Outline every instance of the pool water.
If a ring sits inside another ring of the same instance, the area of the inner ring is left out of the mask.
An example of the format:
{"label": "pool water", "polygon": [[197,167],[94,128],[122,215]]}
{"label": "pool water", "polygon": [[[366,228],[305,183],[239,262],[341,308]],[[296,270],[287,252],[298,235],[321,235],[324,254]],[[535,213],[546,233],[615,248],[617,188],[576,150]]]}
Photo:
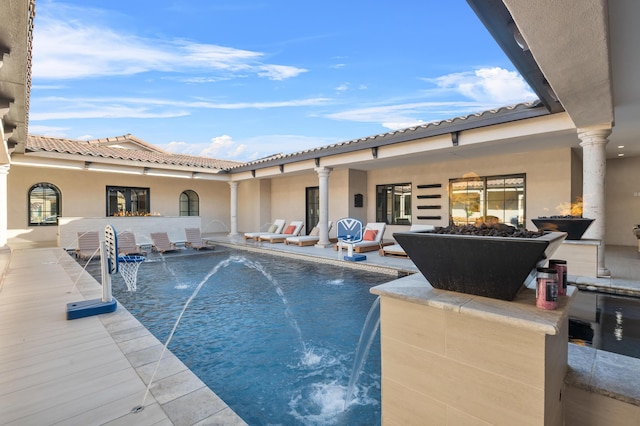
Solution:
{"label": "pool water", "polygon": [[358,341],[368,312],[376,298],[368,290],[373,286],[393,280],[393,276],[263,254],[217,247],[215,251],[203,254],[152,256],[140,266],[137,277],[137,292],[129,292],[120,275],[113,276],[113,296],[162,342],[166,341],[184,305],[205,277],[220,263],[224,263],[203,285],[186,310],[168,348],[239,415],[250,425],[281,424],[286,425],[307,424],[380,425],[380,354],[379,333],[375,338],[347,409],[343,411],[347,386],[352,372]]}
{"label": "pool water", "polygon": [[570,307],[569,329],[570,341],[578,344],[585,345],[611,352],[633,357],[640,358],[640,298],[627,296],[615,295],[586,291],[580,291],[575,298]]}

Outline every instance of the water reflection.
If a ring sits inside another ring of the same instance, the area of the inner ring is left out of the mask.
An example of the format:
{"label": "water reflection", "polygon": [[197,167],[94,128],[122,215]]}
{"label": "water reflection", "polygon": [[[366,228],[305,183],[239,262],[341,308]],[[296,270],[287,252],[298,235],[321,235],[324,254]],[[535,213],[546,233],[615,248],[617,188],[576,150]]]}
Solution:
{"label": "water reflection", "polygon": [[580,291],[570,307],[569,334],[570,341],[577,344],[591,346],[595,348],[624,355],[640,358],[640,298],[606,294],[584,291]]}

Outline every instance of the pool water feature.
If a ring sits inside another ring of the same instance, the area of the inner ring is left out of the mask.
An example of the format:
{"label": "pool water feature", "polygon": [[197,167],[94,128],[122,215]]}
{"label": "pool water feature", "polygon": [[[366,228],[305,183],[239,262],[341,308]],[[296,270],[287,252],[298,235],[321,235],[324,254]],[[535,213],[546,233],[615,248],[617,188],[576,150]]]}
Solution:
{"label": "pool water feature", "polygon": [[372,346],[345,409],[345,400],[354,364],[355,353],[366,316],[377,297],[369,293],[370,287],[392,280],[393,276],[219,247],[213,253],[176,256],[165,255],[143,263],[138,273],[137,292],[128,292],[120,276],[114,277],[113,296],[161,341],[166,341],[186,302],[204,278],[221,262],[228,262],[206,281],[184,312],[168,347],[177,356],[237,413],[249,424],[364,424],[371,425],[380,424],[380,355],[379,334],[374,334]]}
{"label": "pool water feature", "polygon": [[569,316],[569,336],[571,342],[623,355],[640,358],[640,298],[628,296],[607,294],[588,291],[579,291],[570,307]]}

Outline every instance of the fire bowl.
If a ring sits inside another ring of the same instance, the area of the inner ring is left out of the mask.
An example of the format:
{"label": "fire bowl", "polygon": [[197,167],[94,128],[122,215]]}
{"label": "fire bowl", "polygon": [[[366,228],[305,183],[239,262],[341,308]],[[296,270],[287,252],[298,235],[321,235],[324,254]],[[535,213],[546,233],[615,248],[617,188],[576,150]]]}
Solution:
{"label": "fire bowl", "polygon": [[536,266],[552,255],[566,237],[566,233],[550,232],[536,238],[502,237],[469,235],[439,234],[431,232],[405,232],[392,234],[396,240],[425,277],[434,288],[505,300],[513,300],[530,274],[534,272]]}
{"label": "fire bowl", "polygon": [[566,218],[540,217],[537,219],[532,219],[532,221],[536,227],[540,230],[558,232],[566,232],[567,234],[566,240],[580,240],[591,224],[596,219],[591,219],[578,217]]}

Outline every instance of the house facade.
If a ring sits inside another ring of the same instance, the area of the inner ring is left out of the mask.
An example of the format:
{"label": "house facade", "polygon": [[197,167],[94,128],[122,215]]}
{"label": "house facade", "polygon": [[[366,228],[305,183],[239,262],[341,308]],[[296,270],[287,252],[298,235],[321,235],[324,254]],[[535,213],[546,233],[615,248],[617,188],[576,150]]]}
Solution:
{"label": "house facade", "polygon": [[[611,245],[635,246],[638,240],[630,231],[640,220],[640,144],[637,125],[630,113],[640,105],[637,84],[624,79],[638,64],[637,60],[620,72],[616,48],[632,39],[636,30],[623,19],[634,5],[587,0],[572,8],[549,1],[531,8],[528,2],[512,0],[483,2],[469,0],[471,6],[537,94],[540,100],[309,150],[243,163],[171,154],[129,135],[91,141],[74,141],[27,134],[30,49],[30,35],[34,2],[12,3],[13,9],[3,11],[0,19],[19,21],[21,38],[3,36],[3,42],[11,47],[0,73],[3,89],[17,80],[12,93],[0,97],[4,103],[2,168],[3,208],[0,212],[0,245],[29,241],[37,242],[60,241],[57,221],[64,217],[159,216],[166,217],[199,216],[202,232],[226,232],[232,234],[263,229],[276,218],[305,221],[308,232],[317,223],[321,230],[321,245],[329,242],[327,222],[350,216],[369,222],[387,222],[386,239],[391,239],[393,232],[407,230],[410,224],[473,223],[488,216],[509,224],[535,229],[531,220],[540,216],[567,214],[563,209],[582,198],[585,216],[596,219],[584,238]],[[599,250],[599,275],[607,276],[604,250]],[[551,7],[560,18],[557,24],[541,18]],[[618,81],[629,84],[624,91],[614,91]],[[573,42],[571,54],[565,49]]]}

